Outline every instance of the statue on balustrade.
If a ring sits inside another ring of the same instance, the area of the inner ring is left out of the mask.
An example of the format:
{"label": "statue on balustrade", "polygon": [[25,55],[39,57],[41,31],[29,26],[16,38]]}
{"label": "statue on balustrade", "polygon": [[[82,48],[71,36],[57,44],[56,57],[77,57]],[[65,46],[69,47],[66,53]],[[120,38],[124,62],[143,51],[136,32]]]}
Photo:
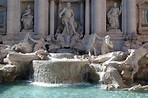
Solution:
{"label": "statue on balustrade", "polygon": [[30,6],[29,4],[27,8],[22,16],[21,20],[23,24],[23,31],[33,31],[33,13],[30,7]]}
{"label": "statue on balustrade", "polygon": [[118,3],[114,2],[114,7],[113,7],[108,11],[107,16],[109,24],[108,23],[108,28],[106,29],[111,30],[111,29],[118,30],[119,28],[119,17],[121,14],[122,10],[122,6],[120,6],[120,10],[117,6],[117,4]]}
{"label": "statue on balustrade", "polygon": [[81,25],[80,25],[78,21],[77,23],[74,19],[74,13],[72,8],[71,7],[71,3],[68,2],[66,5],[68,6],[64,8],[63,9],[60,13],[59,16],[59,23],[55,36],[57,39],[58,41],[59,39],[61,43],[62,41],[63,46],[62,44],[62,47],[71,47],[75,42],[78,38],[82,38],[83,34],[81,33],[83,33],[83,29]]}

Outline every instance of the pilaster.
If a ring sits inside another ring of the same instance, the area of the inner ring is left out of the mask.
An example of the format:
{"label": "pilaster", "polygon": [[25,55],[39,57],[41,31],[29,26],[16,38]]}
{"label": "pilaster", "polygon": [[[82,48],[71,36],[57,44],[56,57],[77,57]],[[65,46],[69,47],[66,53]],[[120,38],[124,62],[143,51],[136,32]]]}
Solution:
{"label": "pilaster", "polygon": [[99,34],[107,32],[106,31],[106,0],[92,0],[91,3],[92,3],[91,8],[92,9],[91,18],[92,23],[91,24],[92,28],[91,26],[92,32],[92,33],[96,33]]}
{"label": "pilaster", "polygon": [[14,22],[15,18],[15,10],[16,2],[15,1],[17,0],[7,0],[7,35],[13,35],[15,32],[15,24],[14,26],[15,20]]}
{"label": "pilaster", "polygon": [[85,35],[89,35],[90,31],[90,10],[89,3],[90,5],[90,0],[85,0]]}
{"label": "pilaster", "polygon": [[47,24],[48,18],[47,9],[48,7],[47,3],[48,5],[48,0],[35,0],[35,33],[38,34],[43,35],[47,35],[48,33],[48,28]]}
{"label": "pilaster", "polygon": [[80,22],[83,28],[84,26],[84,19],[85,21],[84,17],[84,13],[85,15],[84,10],[84,4],[81,0],[80,5]]}
{"label": "pilaster", "polygon": [[54,19],[55,15],[55,10],[54,12],[55,8],[55,0],[50,0],[50,35],[54,35],[54,25],[55,25],[54,21],[55,17]]}
{"label": "pilaster", "polygon": [[127,32],[130,33],[135,33],[137,31],[136,28],[137,23],[136,20],[136,0],[126,0],[127,4],[126,2],[127,6],[127,9],[129,9],[125,11],[127,11],[127,25],[126,23],[127,27]]}
{"label": "pilaster", "polygon": [[127,0],[122,0],[122,31],[124,34],[125,36],[127,33],[127,11],[126,13],[127,9]]}

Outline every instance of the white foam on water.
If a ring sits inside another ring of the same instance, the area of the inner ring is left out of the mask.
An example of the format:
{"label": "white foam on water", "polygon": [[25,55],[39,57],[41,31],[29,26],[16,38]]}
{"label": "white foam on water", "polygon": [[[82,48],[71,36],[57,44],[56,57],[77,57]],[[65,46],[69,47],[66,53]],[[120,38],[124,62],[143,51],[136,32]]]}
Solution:
{"label": "white foam on water", "polygon": [[37,82],[33,82],[30,84],[35,85],[45,87],[62,87],[75,86],[83,85],[87,86],[91,86],[93,84],[87,83],[82,83],[68,84],[53,84],[47,83]]}
{"label": "white foam on water", "polygon": [[37,82],[33,82],[30,84],[34,85],[46,87],[58,87],[64,85],[62,84],[53,84],[45,83]]}

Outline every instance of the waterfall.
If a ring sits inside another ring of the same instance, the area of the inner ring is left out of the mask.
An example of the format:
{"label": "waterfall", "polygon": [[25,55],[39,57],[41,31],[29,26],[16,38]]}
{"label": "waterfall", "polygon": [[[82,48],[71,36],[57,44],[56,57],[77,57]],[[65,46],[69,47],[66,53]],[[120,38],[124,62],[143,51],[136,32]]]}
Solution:
{"label": "waterfall", "polygon": [[52,83],[54,84],[55,83],[78,83],[83,82],[83,78],[81,74],[81,71],[84,66],[89,62],[85,60],[73,59],[54,59],[52,60],[34,60],[33,63],[33,71],[34,69],[33,78],[34,82]]}

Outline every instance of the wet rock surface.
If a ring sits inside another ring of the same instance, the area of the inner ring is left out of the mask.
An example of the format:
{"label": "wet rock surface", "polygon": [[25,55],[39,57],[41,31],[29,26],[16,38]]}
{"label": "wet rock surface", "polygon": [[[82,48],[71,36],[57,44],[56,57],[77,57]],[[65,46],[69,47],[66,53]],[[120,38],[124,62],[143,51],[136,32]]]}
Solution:
{"label": "wet rock surface", "polygon": [[[28,80],[29,78],[34,79],[32,80],[36,82],[53,83],[76,83],[83,82],[96,83],[100,83],[106,85],[102,88],[105,89],[114,89],[132,87],[128,90],[132,91],[145,90],[147,90],[148,70],[148,43],[144,43],[140,48],[136,49],[131,49],[130,48],[128,52],[119,51],[115,51],[96,56],[91,55],[91,52],[88,51],[89,54],[80,55],[76,55],[72,53],[51,53],[46,49],[45,48],[43,42],[41,45],[40,40],[36,41],[34,39],[35,44],[34,48],[31,43],[30,45],[29,39],[30,39],[34,40],[28,35],[21,43],[17,44],[17,49],[20,44],[22,45],[17,50],[21,49],[21,51],[16,51],[16,47],[12,46],[12,47],[5,45],[0,45],[0,78],[0,82],[19,80]],[[23,49],[27,49],[28,45],[27,47],[24,43],[28,44],[31,50],[35,50],[37,51],[28,52]],[[137,84],[141,84],[142,85],[137,85]],[[22,48],[22,47],[26,47],[26,48]],[[70,50],[72,49],[68,49],[66,50]],[[78,50],[76,50],[77,54]]]}

